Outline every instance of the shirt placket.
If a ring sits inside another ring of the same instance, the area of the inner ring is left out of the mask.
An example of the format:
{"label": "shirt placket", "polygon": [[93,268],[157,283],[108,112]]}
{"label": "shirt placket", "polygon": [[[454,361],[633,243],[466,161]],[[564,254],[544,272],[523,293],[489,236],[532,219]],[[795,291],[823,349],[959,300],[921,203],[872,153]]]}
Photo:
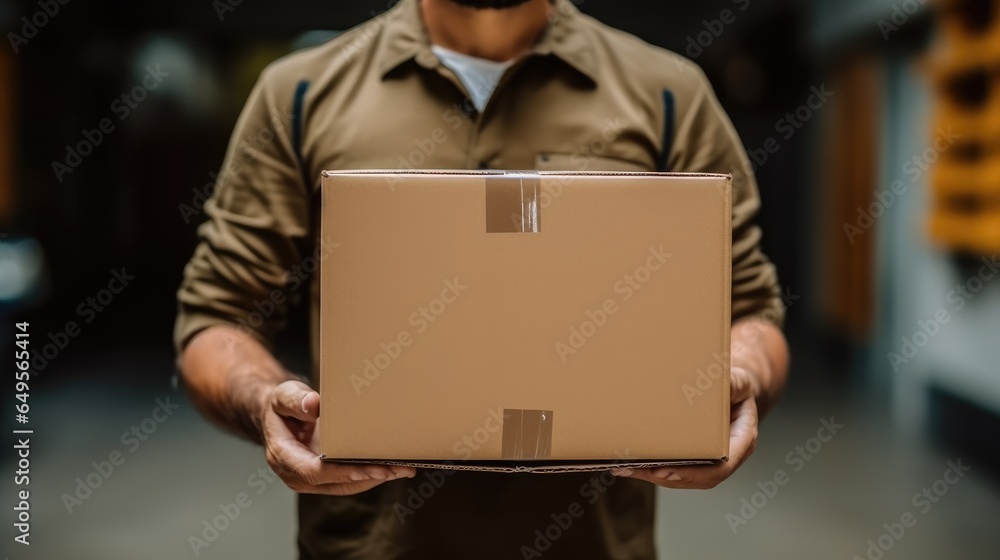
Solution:
{"label": "shirt placket", "polygon": [[[465,156],[464,167],[470,169],[489,169],[492,157],[490,147],[482,144],[483,133],[485,128],[494,119],[500,96],[510,89],[517,72],[524,66],[531,55],[518,60],[506,70],[495,88],[482,112],[472,108],[473,116],[465,148]],[[437,73],[451,83],[462,97],[462,103],[464,107],[473,107],[470,94],[465,86],[452,71],[443,65],[431,51],[427,50],[420,53],[417,57],[417,62],[424,67]]]}

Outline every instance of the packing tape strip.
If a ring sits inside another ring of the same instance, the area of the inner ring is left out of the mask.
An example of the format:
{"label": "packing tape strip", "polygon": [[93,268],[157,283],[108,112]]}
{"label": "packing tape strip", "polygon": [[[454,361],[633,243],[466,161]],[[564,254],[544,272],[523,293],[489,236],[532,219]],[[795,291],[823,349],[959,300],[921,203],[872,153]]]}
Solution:
{"label": "packing tape strip", "polygon": [[547,459],[551,457],[553,418],[552,410],[504,409],[503,414],[502,441],[501,459],[534,460]]}
{"label": "packing tape strip", "polygon": [[540,176],[535,172],[505,172],[501,174],[490,174],[485,176],[486,233],[536,233],[540,231]]}

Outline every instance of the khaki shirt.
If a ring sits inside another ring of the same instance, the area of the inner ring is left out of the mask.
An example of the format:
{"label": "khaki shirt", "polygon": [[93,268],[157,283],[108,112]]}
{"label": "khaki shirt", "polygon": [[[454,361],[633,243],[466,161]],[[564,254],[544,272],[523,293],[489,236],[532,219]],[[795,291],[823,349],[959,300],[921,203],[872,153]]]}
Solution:
{"label": "khaki shirt", "polygon": [[[467,168],[721,172],[734,174],[732,319],[757,315],[781,324],[783,309],[774,268],[759,249],[760,230],[751,222],[760,202],[745,150],[700,69],[691,62],[579,13],[568,0],[555,0],[549,26],[532,51],[509,68],[483,112],[477,113],[459,80],[433,55],[416,0],[403,0],[391,10],[321,46],[289,55],[265,68],[236,125],[214,193],[205,208],[209,219],[198,229],[201,241],[185,270],[174,337],[179,350],[198,332],[213,325],[232,325],[268,344],[285,319],[289,305],[305,298],[310,302],[314,375],[318,344],[318,264],[330,251],[318,238],[320,172],[327,169]],[[644,482],[591,473],[558,475],[455,473],[427,470],[411,480],[394,481],[353,497],[299,496],[301,558],[653,558],[654,487]]]}

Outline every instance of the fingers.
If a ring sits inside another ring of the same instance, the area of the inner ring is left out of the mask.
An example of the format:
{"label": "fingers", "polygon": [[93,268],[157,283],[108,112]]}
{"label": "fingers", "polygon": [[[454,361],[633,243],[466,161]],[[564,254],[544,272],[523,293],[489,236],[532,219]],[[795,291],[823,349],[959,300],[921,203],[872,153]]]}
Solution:
{"label": "fingers", "polygon": [[706,489],[713,488],[728,478],[740,467],[756,448],[758,416],[755,400],[751,398],[743,401],[734,407],[730,435],[730,456],[728,462],[707,466],[675,466],[650,469],[634,469],[629,474],[628,469],[619,469],[612,474],[638,479],[669,488],[682,489]]}
{"label": "fingers", "polygon": [[[409,467],[385,466],[392,474],[388,478],[382,479],[371,478],[366,480],[325,484],[301,487],[302,489],[293,489],[300,493],[342,496],[357,494],[371,489],[381,484],[401,478],[412,478],[416,474],[415,469]],[[379,465],[360,465],[363,471],[368,472],[371,467],[383,468]],[[329,463],[327,464],[334,467],[352,467],[356,465]]]}
{"label": "fingers", "polygon": [[738,460],[736,467],[740,466],[755,450],[757,442],[759,418],[755,399],[750,398],[744,401],[734,408],[730,432],[730,462]]}
{"label": "fingers", "polygon": [[299,440],[277,412],[273,411],[266,415],[265,426],[266,458],[273,471],[293,490],[300,493],[340,495],[346,495],[364,491],[385,482],[401,478],[413,478],[417,470],[411,467],[337,463],[325,462],[303,442]]}
{"label": "fingers", "polygon": [[317,494],[339,496],[346,496],[360,493],[371,489],[388,481],[389,480],[369,480],[360,482],[340,483],[328,484],[310,487],[304,490],[295,490],[300,493],[311,494]]}
{"label": "fingers", "polygon": [[402,478],[412,478],[417,474],[413,468],[327,462],[311,454],[306,448],[295,449],[302,444],[295,442],[282,444],[268,450],[268,462],[279,477],[293,490],[300,493],[317,494],[346,495],[364,491],[382,483]]}
{"label": "fingers", "polygon": [[293,418],[306,422],[315,422],[319,415],[319,394],[311,389],[308,385],[299,381],[287,381],[277,386],[272,393],[272,409],[281,416]]}

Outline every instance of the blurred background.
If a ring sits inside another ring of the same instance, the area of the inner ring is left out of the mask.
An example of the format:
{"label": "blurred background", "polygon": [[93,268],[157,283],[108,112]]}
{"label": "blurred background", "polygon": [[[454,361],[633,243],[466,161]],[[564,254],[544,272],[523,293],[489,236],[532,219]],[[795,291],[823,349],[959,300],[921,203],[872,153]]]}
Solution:
{"label": "blurred background", "polygon": [[[693,2],[575,0],[582,12],[693,59],[704,68],[754,160],[761,191],[763,246],[777,267],[785,292],[793,365],[787,397],[763,424],[758,451],[737,475],[712,492],[659,491],[658,534],[661,556],[668,559],[1000,558],[1000,277],[1000,90],[1000,2],[993,0],[704,0]],[[31,322],[31,547],[13,543],[15,488],[13,380],[3,382],[3,551],[9,558],[293,558],[295,521],[293,494],[265,473],[261,451],[217,431],[199,418],[176,384],[171,335],[181,271],[192,252],[204,194],[210,190],[235,120],[261,68],[279,56],[323,41],[392,7],[392,1],[243,3],[233,0],[50,2],[0,0],[0,29],[9,44],[0,45],[0,349],[10,355],[16,321]],[[242,491],[253,501],[204,548],[194,551],[190,541]],[[305,372],[306,315],[300,310],[283,336],[280,355],[293,368]],[[824,421],[843,425],[829,442],[815,439]],[[791,477],[776,493],[765,491],[779,469]],[[152,66],[169,75],[140,89]],[[909,512],[916,522],[901,533],[893,527]]]}

